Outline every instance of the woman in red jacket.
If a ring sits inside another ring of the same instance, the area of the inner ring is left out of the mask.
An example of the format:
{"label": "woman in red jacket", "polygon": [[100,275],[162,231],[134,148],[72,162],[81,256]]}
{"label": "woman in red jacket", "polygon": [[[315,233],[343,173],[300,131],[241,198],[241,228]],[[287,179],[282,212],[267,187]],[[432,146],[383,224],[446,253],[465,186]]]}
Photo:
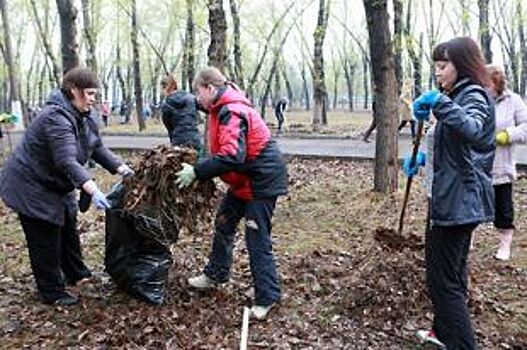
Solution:
{"label": "woman in red jacket", "polygon": [[287,194],[287,172],[283,156],[261,116],[254,109],[244,93],[226,79],[220,71],[212,67],[207,67],[198,72],[193,84],[199,104],[209,112],[209,128],[208,133],[209,157],[198,162],[195,166],[183,163],[183,170],[177,173],[179,186],[184,188],[195,180],[206,180],[218,176],[229,185],[229,190],[218,210],[215,222],[215,234],[209,261],[202,274],[189,280],[190,285],[199,289],[211,288],[217,283],[228,282],[236,227],[241,219],[245,218],[245,236],[255,288],[255,304],[251,310],[256,318],[263,319],[274,304],[280,300],[280,289],[271,240],[271,221],[277,196]]}

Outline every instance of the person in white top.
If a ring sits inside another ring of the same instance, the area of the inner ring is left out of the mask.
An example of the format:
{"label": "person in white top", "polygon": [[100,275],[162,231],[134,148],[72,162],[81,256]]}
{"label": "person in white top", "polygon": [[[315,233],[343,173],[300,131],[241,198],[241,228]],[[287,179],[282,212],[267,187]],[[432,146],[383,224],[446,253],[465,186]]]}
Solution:
{"label": "person in white top", "polygon": [[506,79],[503,70],[496,66],[487,66],[491,79],[489,89],[495,100],[496,122],[496,141],[497,147],[493,164],[492,174],[495,193],[495,216],[494,225],[500,233],[500,246],[494,258],[501,260],[509,260],[511,253],[511,247],[514,230],[514,212],[512,184],[516,178],[516,163],[514,151],[515,144],[527,142],[527,106],[519,95],[506,88]]}

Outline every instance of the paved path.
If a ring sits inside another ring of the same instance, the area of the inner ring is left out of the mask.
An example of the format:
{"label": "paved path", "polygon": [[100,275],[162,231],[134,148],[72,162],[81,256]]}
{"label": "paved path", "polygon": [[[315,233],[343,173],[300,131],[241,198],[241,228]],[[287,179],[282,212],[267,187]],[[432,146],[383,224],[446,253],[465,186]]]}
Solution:
{"label": "paved path", "polygon": [[[279,137],[277,140],[283,152],[289,155],[297,155],[309,157],[326,157],[365,159],[373,159],[375,151],[375,142],[366,143],[358,139],[343,139],[329,138],[325,139],[317,138],[293,138]],[[164,137],[148,136],[115,136],[103,136],[104,143],[109,147],[115,149],[132,149],[136,150],[153,148],[151,147],[168,142],[168,138]],[[527,167],[527,145],[522,145],[517,147],[516,153],[519,165],[523,167]],[[409,153],[411,148],[411,144],[409,138],[402,136],[399,141],[399,155],[401,157]],[[21,134],[12,134],[13,144],[19,140]],[[7,141],[4,137],[4,148]]]}

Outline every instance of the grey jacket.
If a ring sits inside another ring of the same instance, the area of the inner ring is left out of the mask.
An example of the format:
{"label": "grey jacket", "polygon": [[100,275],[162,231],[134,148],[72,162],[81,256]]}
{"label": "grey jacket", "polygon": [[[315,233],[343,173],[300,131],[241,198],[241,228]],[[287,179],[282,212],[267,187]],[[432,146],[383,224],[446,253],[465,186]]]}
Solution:
{"label": "grey jacket", "polygon": [[60,90],[53,90],[45,106],[29,126],[20,142],[6,163],[0,176],[0,195],[7,205],[18,213],[60,225],[64,225],[65,207],[69,207],[68,213],[76,214],[75,188],[80,188],[82,184],[93,177],[83,166],[90,157],[113,174],[123,162],[103,145],[92,112],[82,116]]}
{"label": "grey jacket", "polygon": [[172,145],[189,146],[197,149],[201,149],[201,137],[197,127],[197,105],[195,96],[185,91],[175,91],[166,97],[165,101],[162,105],[162,119],[167,131]]}
{"label": "grey jacket", "polygon": [[489,94],[481,87],[472,83],[466,78],[457,83],[453,90],[447,95],[441,95],[432,112],[437,119],[434,137],[433,177],[431,206],[431,217],[432,225],[441,226],[449,226],[478,223],[492,221],[494,216],[494,195],[491,172],[496,147],[495,142],[495,115],[493,101]]}

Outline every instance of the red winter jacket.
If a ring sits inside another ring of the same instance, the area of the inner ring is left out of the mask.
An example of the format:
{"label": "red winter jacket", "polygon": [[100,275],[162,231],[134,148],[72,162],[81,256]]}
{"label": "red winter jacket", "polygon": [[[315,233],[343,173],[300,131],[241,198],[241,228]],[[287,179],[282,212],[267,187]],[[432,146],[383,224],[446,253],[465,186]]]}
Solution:
{"label": "red winter jacket", "polygon": [[210,156],[196,165],[195,170],[197,179],[202,180],[218,176],[229,185],[232,192],[236,197],[246,200],[287,194],[287,172],[283,156],[275,141],[271,139],[271,134],[264,121],[251,105],[250,101],[245,97],[243,93],[229,86],[221,87],[215,101],[209,111],[209,125],[208,136]]}

